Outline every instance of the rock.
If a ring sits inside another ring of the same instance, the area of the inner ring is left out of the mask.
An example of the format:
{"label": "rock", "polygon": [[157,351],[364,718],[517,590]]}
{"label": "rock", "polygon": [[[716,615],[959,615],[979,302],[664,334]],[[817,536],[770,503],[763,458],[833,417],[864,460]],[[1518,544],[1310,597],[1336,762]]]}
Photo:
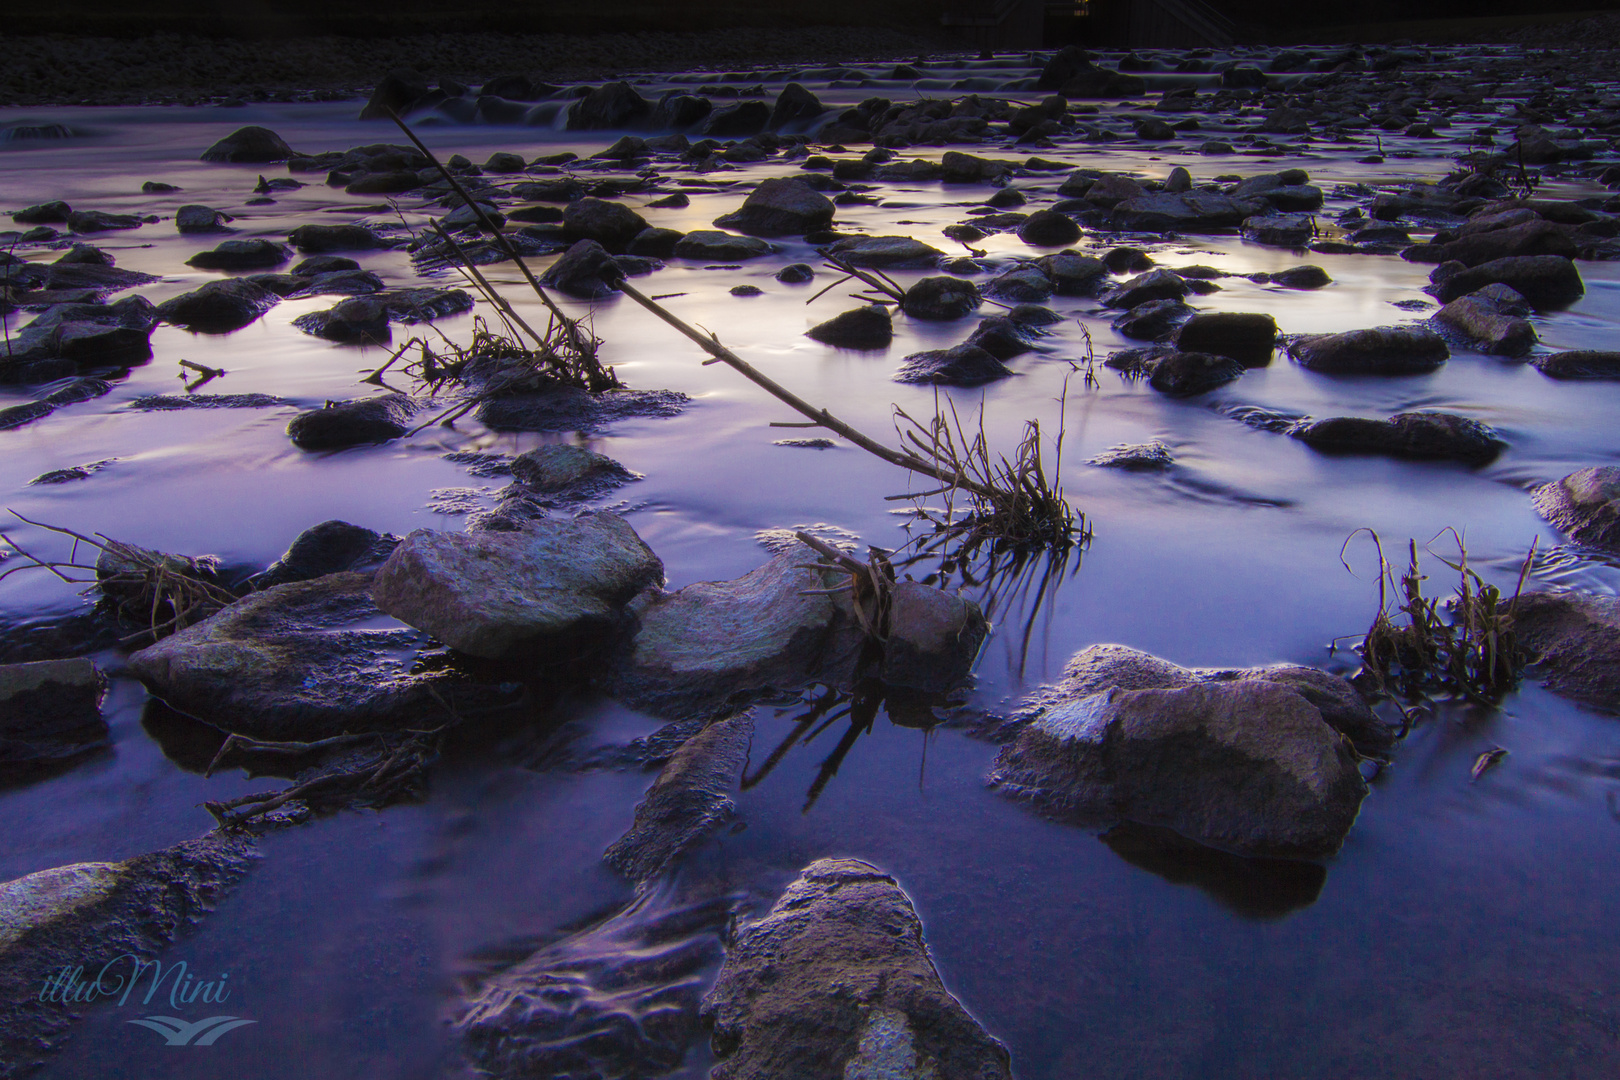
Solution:
{"label": "rock", "polygon": [[1433,317],[1435,321],[1455,331],[1476,348],[1488,354],[1517,356],[1528,352],[1539,341],[1533,324],[1521,316],[1530,310],[1523,296],[1502,285],[1489,285],[1473,293],[1454,300],[1440,308]]}
{"label": "rock", "polygon": [[1046,300],[1054,293],[1054,287],[1051,281],[1038,265],[1025,264],[1013,267],[996,278],[985,290],[985,294],[1006,301],[1032,303]]}
{"label": "rock", "polygon": [[356,224],[339,225],[304,225],[293,230],[289,235],[289,240],[300,252],[308,254],[355,250],[370,250],[386,246],[381,237],[367,226]]}
{"label": "rock", "polygon": [[1181,324],[1195,315],[1194,309],[1176,299],[1154,300],[1137,306],[1113,320],[1112,325],[1122,336],[1138,340],[1159,340],[1167,337]]}
{"label": "rock", "polygon": [[90,659],[80,658],[0,665],[0,785],[14,782],[67,763],[108,743],[109,729],[99,710],[107,683]]}
{"label": "rock", "polygon": [[1070,217],[1052,210],[1040,210],[1031,215],[1018,227],[1017,232],[1020,239],[1033,246],[1060,247],[1077,242],[1081,235],[1080,227]]}
{"label": "rock", "polygon": [[988,183],[1014,173],[1020,166],[1020,162],[985,158],[956,151],[947,151],[941,158],[941,179],[948,183]]}
{"label": "rock", "polygon": [[656,259],[667,259],[673,257],[676,246],[685,234],[677,230],[654,227],[649,227],[632,238],[626,249],[626,254]]}
{"label": "rock", "polygon": [[1300,678],[1298,668],[1209,673],[1192,672],[1131,649],[1104,645],[1085,650],[1071,659],[1062,684],[1033,698],[1033,717],[1001,752],[992,780],[1004,791],[1061,820],[1081,822],[1120,819],[1168,828],[1199,843],[1247,856],[1312,859],[1329,856],[1339,849],[1367,792],[1345,729],[1356,723],[1375,736],[1388,733],[1347,685],[1330,691],[1335,680],[1320,673]]}
{"label": "rock", "polygon": [[294,319],[292,324],[304,332],[336,342],[358,344],[385,344],[391,337],[389,314],[385,303],[374,294],[347,299],[327,310],[307,313]]}
{"label": "rock", "polygon": [[761,182],[749,195],[739,210],[716,219],[714,225],[757,236],[801,236],[808,232],[826,228],[831,224],[836,208],[829,199],[802,181],[791,178],[773,178]]}
{"label": "rock", "polygon": [[[9,341],[8,382],[50,381],[74,373],[77,367],[132,366],[152,358],[150,337],[157,318],[150,302],[143,297],[133,297],[112,305],[92,304],[56,304],[22,328]],[[36,378],[30,373],[45,375],[44,379]]]}
{"label": "rock", "polygon": [[1293,340],[1289,345],[1290,354],[1303,366],[1310,370],[1333,374],[1397,375],[1428,373],[1436,369],[1449,358],[1449,351],[1442,339],[1429,328],[1418,326],[1389,326],[1329,335],[1304,335]]}
{"label": "rock", "polygon": [[1068,296],[1091,295],[1106,278],[1107,267],[1101,260],[1087,256],[1063,253],[1042,258],[1037,263],[1052,283],[1057,294]]}
{"label": "rock", "polygon": [[1539,311],[1565,307],[1584,295],[1585,289],[1579,272],[1570,259],[1554,255],[1540,255],[1497,259],[1455,272],[1436,281],[1429,289],[1444,304],[1492,284],[1504,284],[1521,294]]}
{"label": "rock", "polygon": [[1245,219],[1242,224],[1242,233],[1246,239],[1262,245],[1291,248],[1300,248],[1306,246],[1316,234],[1315,219],[1308,214],[1268,214]]}
{"label": "rock", "polygon": [[283,264],[292,258],[292,252],[285,245],[262,239],[224,241],[211,251],[200,252],[185,261],[187,265],[200,269],[233,271],[269,269]]}
{"label": "rock", "polygon": [[1190,290],[1185,280],[1173,272],[1163,269],[1150,271],[1132,278],[1118,285],[1108,294],[1107,301],[1110,306],[1128,309],[1156,300],[1179,300],[1187,295]]}
{"label": "rock", "polygon": [[[1126,176],[1114,174],[1106,174],[1085,185],[1084,200],[1102,208],[1111,209],[1128,200],[1144,195],[1146,190],[1135,180]],[[1072,188],[1077,190],[1080,186],[1076,181],[1084,175],[1078,173],[1071,176],[1060,189],[1060,193],[1067,193],[1063,189]]]}
{"label": "rock", "polygon": [[831,596],[805,594],[805,590],[825,590],[837,583],[833,573],[804,568],[814,556],[796,543],[763,566],[733,581],[696,583],[674,592],[650,590],[628,605],[636,624],[633,638],[617,658],[608,689],[633,706],[661,715],[687,715],[736,703],[767,689],[794,690],[817,678],[843,659],[836,631],[843,621]]}
{"label": "rock", "polygon": [[546,944],[527,957],[505,967],[477,988],[453,1029],[479,1075],[563,1078],[592,1077],[651,1078],[679,1070],[700,1030],[700,995],[722,953],[721,938],[731,920],[734,897],[723,896],[699,903],[675,905],[638,899],[610,918]]}
{"label": "rock", "polygon": [[659,129],[674,130],[691,128],[706,118],[713,110],[712,102],[706,98],[672,91],[665,94],[653,111],[651,125]]}
{"label": "rock", "polygon": [[174,298],[157,307],[156,312],[163,320],[196,332],[211,333],[226,333],[248,325],[278,303],[280,299],[275,293],[243,278],[212,281],[193,291]]}
{"label": "rock", "polygon": [[1089,459],[1087,463],[1095,466],[1117,468],[1135,471],[1160,470],[1169,468],[1174,462],[1169,448],[1162,442],[1154,440],[1144,444],[1122,444],[1111,448]]}
{"label": "rock", "polygon": [[597,241],[587,239],[575,242],[546,272],[541,279],[543,285],[554,288],[576,298],[590,300],[602,299],[617,293],[617,284],[625,275],[610,253]]}
{"label": "rock", "polygon": [[299,534],[284,554],[264,571],[248,579],[253,589],[261,591],[278,585],[309,580],[343,571],[373,571],[380,567],[400,539],[339,520],[329,520],[312,527]]}
{"label": "rock", "polygon": [[816,96],[799,83],[793,82],[786,85],[777,98],[771,111],[768,126],[773,132],[791,125],[800,125],[822,114],[826,109]]}
{"label": "rock", "polygon": [[752,237],[743,237],[715,230],[696,230],[686,234],[675,246],[674,253],[676,257],[698,261],[727,262],[739,262],[772,254],[776,249],[766,241]]}
{"label": "rock", "polygon": [[712,1026],[711,1044],[720,1062],[711,1073],[715,1080],[873,1080],[882,1076],[942,1080],[1011,1080],[1010,1056],[944,988],[924,942],[922,925],[910,901],[891,876],[854,859],[823,859],[811,864],[789,886],[764,918],[737,926],[718,977],[703,1004],[703,1016]]}
{"label": "rock", "polygon": [[977,386],[1008,377],[1013,374],[997,357],[979,346],[964,343],[947,350],[931,350],[908,355],[904,364],[893,377],[895,382],[918,384],[940,384],[966,387]]}
{"label": "rock", "polygon": [[835,347],[862,350],[877,350],[887,348],[893,337],[892,319],[886,308],[880,305],[848,310],[810,329],[806,335],[825,344]]}
{"label": "rock", "polygon": [[701,131],[703,135],[718,138],[734,138],[754,135],[764,130],[770,121],[771,108],[762,101],[743,101],[711,112],[703,124]]}
{"label": "rock", "polygon": [[571,239],[596,241],[609,251],[623,252],[631,239],[648,227],[648,223],[638,214],[623,204],[588,197],[569,203],[564,210],[562,226]]}
{"label": "rock", "polygon": [[1240,226],[1257,209],[1253,203],[1237,200],[1228,196],[1202,192],[1176,193],[1159,192],[1145,194],[1127,199],[1113,208],[1111,219],[1113,227],[1120,230],[1161,233],[1173,231],[1194,232],[1228,232]]}
{"label": "rock", "polygon": [[879,676],[886,685],[903,687],[930,693],[943,693],[960,684],[972,669],[989,631],[988,624],[977,602],[910,580],[894,584]]}
{"label": "rock", "polygon": [[515,532],[445,533],[419,529],[407,536],[377,573],[372,596],[380,609],[469,655],[495,659],[524,657],[562,646],[572,648],[612,631],[626,602],[643,588],[663,582],[662,564],[622,517],[607,513],[586,513],[572,519],[543,519]]}
{"label": "rock", "polygon": [[1175,351],[1159,357],[1145,367],[1150,384],[1155,390],[1173,397],[1187,397],[1207,392],[1241,377],[1245,369],[1244,364],[1227,356],[1208,353]]}
{"label": "rock", "polygon": [[1547,221],[1537,219],[1514,226],[1465,235],[1447,243],[1415,245],[1402,252],[1402,256],[1409,261],[1437,264],[1450,261],[1458,261],[1469,267],[1507,257],[1548,255],[1574,258],[1578,253],[1578,248],[1568,229]]}
{"label": "rock", "polygon": [[1538,513],[1577,544],[1620,554],[1620,466],[1595,466],[1577,471],[1556,482],[1540,486],[1532,492],[1533,504]]}
{"label": "rock", "polygon": [[1259,68],[1249,65],[1239,65],[1224,71],[1221,76],[1221,87],[1231,89],[1264,89],[1267,85],[1267,77]]}
{"label": "rock", "polygon": [[539,432],[560,431],[589,433],[599,431],[620,420],[645,417],[667,417],[680,414],[689,399],[685,394],[666,390],[640,391],[614,390],[596,394],[575,387],[559,385],[545,390],[501,395],[484,402],[475,413],[479,422],[494,430]]}
{"label": "rock", "polygon": [[780,269],[774,276],[777,281],[786,284],[804,284],[814,279],[815,269],[806,263],[794,263]]}
{"label": "rock", "polygon": [[482,167],[483,172],[503,175],[522,172],[526,163],[521,155],[509,152],[498,151],[491,154]]}
{"label": "rock", "polygon": [[[343,270],[314,275],[310,277],[298,279],[300,285],[284,295],[296,298],[302,298],[323,295],[369,295],[384,291],[384,281],[371,271],[355,270]],[[255,282],[268,288],[274,283]],[[251,278],[243,280],[255,281]]]}
{"label": "rock", "polygon": [[736,809],[729,793],[739,788],[755,728],[751,712],[711,722],[676,750],[636,809],[633,827],[603,854],[606,864],[642,888],[661,877],[682,855],[703,840],[709,833],[732,820]]}
{"label": "rock", "polygon": [[1261,313],[1239,313],[1221,312],[1196,314],[1179,328],[1174,338],[1177,348],[1189,352],[1211,353],[1232,358],[1247,367],[1264,366],[1270,362],[1277,335],[1277,326],[1272,316]]}
{"label": "rock", "polygon": [[358,119],[363,120],[389,119],[394,115],[404,116],[410,112],[414,104],[430,94],[427,78],[415,70],[407,68],[398,68],[389,72],[379,81],[370,98],[359,114]]}
{"label": "rock", "polygon": [[971,282],[949,276],[936,276],[922,279],[907,289],[900,308],[910,317],[927,320],[950,320],[965,317],[977,309],[982,302],[978,287]]}
{"label": "rock", "polygon": [[[138,974],[134,964],[152,959],[199,921],[244,875],[253,856],[251,839],[218,831],[162,850],[115,862],[86,862],[46,869],[0,884],[0,1008],[0,1058],[15,1075],[32,1071],[42,1054],[59,1044],[66,1028],[81,1016],[83,1005],[46,1000],[45,988],[61,980],[61,973],[82,969],[80,984],[66,991],[86,1003],[118,997],[117,987]],[[162,973],[183,969],[176,964],[164,966]],[[98,993],[96,975],[107,970]],[[204,991],[206,982],[195,982],[192,988]],[[149,966],[147,980],[160,978]]]}
{"label": "rock", "polygon": [[1512,606],[1514,631],[1546,679],[1543,685],[1552,692],[1610,713],[1620,713],[1620,599],[1576,593],[1532,593],[1520,596]]}
{"label": "rock", "polygon": [[1322,287],[1332,282],[1331,277],[1321,267],[1308,264],[1268,274],[1264,277],[1267,282],[1291,289],[1310,290]]}
{"label": "rock", "polygon": [[878,236],[874,237],[850,237],[838,241],[829,248],[831,254],[853,266],[879,269],[902,268],[930,268],[936,266],[943,255],[939,250],[908,236]]}
{"label": "rock", "polygon": [[12,215],[12,220],[20,224],[41,225],[67,223],[72,212],[71,207],[64,201],[53,201],[30,206]]}
{"label": "rock", "polygon": [[593,90],[583,98],[568,107],[566,124],[569,130],[596,130],[625,128],[646,118],[652,110],[652,105],[623,80],[606,84]]}
{"label": "rock", "polygon": [[517,482],[532,491],[547,494],[567,492],[577,498],[589,498],[622,485],[638,477],[612,458],[569,444],[546,444],[517,456],[510,464],[511,474]]}
{"label": "rock", "polygon": [[286,161],[298,155],[273,131],[259,126],[248,126],[239,129],[215,143],[203,153],[200,161],[218,163],[266,163]]}
{"label": "rock", "polygon": [[1146,93],[1147,81],[1138,75],[1124,73],[1097,66],[1088,65],[1085,69],[1078,71],[1058,89],[1059,94],[1068,99],[1083,98],[1116,98],[1135,97]]}
{"label": "rock", "polygon": [[1620,380],[1620,352],[1590,351],[1581,350],[1560,352],[1532,357],[1529,362],[1548,377],[1556,379],[1589,379]]}
{"label": "rock", "polygon": [[347,732],[428,727],[474,716],[478,711],[512,705],[513,693],[478,683],[437,664],[427,671],[418,664],[418,652],[427,644],[421,635],[407,629],[376,629],[382,614],[371,599],[372,572],[338,572],[307,581],[283,584],[250,595],[214,615],[130,656],[128,669],[169,705],[226,731],[269,740],[312,740]]}
{"label": "rock", "polygon": [[1375,454],[1400,458],[1456,460],[1473,465],[1487,464],[1497,456],[1503,445],[1498,435],[1486,425],[1454,414],[1425,412],[1397,414],[1388,420],[1339,417],[1313,421],[1295,428],[1290,435],[1323,452],[1353,454]]}
{"label": "rock", "polygon": [[86,233],[139,228],[143,223],[138,215],[123,215],[91,210],[92,211],[73,211],[68,218],[68,225],[74,233]]}
{"label": "rock", "polygon": [[206,206],[193,204],[180,207],[176,212],[175,219],[177,230],[183,234],[230,232],[227,223],[235,219],[229,215]]}
{"label": "rock", "polygon": [[1046,62],[1037,81],[1036,90],[1045,91],[1056,90],[1078,74],[1093,69],[1090,54],[1076,45],[1067,45]]}
{"label": "rock", "polygon": [[301,413],[288,424],[287,433],[295,445],[304,450],[335,450],[357,445],[385,442],[403,435],[408,430],[407,421],[421,406],[403,394],[393,393],[343,402],[328,402],[324,408]]}

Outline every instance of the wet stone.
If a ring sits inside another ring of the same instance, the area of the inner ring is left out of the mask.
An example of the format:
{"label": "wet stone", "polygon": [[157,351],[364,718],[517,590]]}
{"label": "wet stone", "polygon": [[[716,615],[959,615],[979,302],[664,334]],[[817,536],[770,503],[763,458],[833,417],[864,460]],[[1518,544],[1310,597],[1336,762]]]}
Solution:
{"label": "wet stone", "polygon": [[1620,554],[1620,466],[1592,466],[1570,474],[1561,480],[1538,487],[1532,493],[1533,506],[1549,523],[1583,546]]}
{"label": "wet stone", "polygon": [[1321,267],[1308,264],[1263,275],[1256,275],[1255,280],[1277,285],[1290,289],[1313,290],[1332,283],[1332,278]]}
{"label": "wet stone", "polygon": [[404,435],[409,421],[422,405],[402,394],[395,393],[329,404],[324,408],[301,413],[289,423],[287,431],[294,444],[302,449],[312,451],[341,449],[351,446],[385,442]]}
{"label": "wet stone", "polygon": [[1609,713],[1620,713],[1620,601],[1613,597],[1565,592],[1553,593],[1531,593],[1520,596],[1513,609],[1514,629],[1544,680],[1544,685],[1552,692]]}
{"label": "wet stone", "polygon": [[262,572],[248,579],[253,589],[262,590],[278,585],[307,580],[345,571],[373,571],[382,565],[399,541],[398,537],[384,534],[339,520],[334,519],[316,525],[299,534],[281,557]]}
{"label": "wet stone", "polygon": [[1386,420],[1340,417],[1312,421],[1295,428],[1290,434],[1315,449],[1328,453],[1371,454],[1401,458],[1454,460],[1473,465],[1487,464],[1500,453],[1504,443],[1491,428],[1475,420],[1446,413],[1400,413]]}
{"label": "wet stone", "polygon": [[582,389],[560,385],[553,388],[524,393],[502,395],[486,401],[476,412],[477,420],[493,430],[547,432],[553,431],[598,432],[622,420],[649,417],[667,417],[680,414],[690,399],[684,394],[666,390],[641,391],[613,390],[594,395]]}
{"label": "wet stone", "polygon": [[68,763],[108,743],[109,730],[99,711],[106,680],[88,658],[0,665],[0,785],[15,782]]}
{"label": "wet stone", "polygon": [[527,489],[542,494],[566,494],[575,499],[593,498],[639,477],[611,458],[571,444],[548,444],[523,453],[510,461],[509,470],[516,481]]}
{"label": "wet stone", "polygon": [[906,314],[914,318],[929,320],[951,320],[966,317],[978,308],[982,302],[979,289],[971,282],[947,276],[937,276],[923,279],[907,289],[901,307]]}
{"label": "wet stone", "polygon": [[232,232],[227,223],[234,219],[229,215],[206,206],[192,204],[180,207],[176,212],[175,221],[178,231],[185,234]]}
{"label": "wet stone", "polygon": [[1585,288],[1579,272],[1571,260],[1555,255],[1500,258],[1436,278],[1429,290],[1444,304],[1493,284],[1506,285],[1525,297],[1538,311],[1566,307],[1584,295]]}
{"label": "wet stone", "polygon": [[1178,348],[1188,352],[1212,353],[1229,357],[1246,366],[1262,366],[1269,363],[1277,337],[1277,326],[1272,316],[1260,313],[1219,312],[1197,314],[1180,326],[1173,341]]}
{"label": "wet stone", "polygon": [[261,126],[248,126],[241,128],[210,146],[201,156],[201,161],[219,163],[266,163],[286,161],[297,155],[275,132]]}
{"label": "wet stone", "polygon": [[186,260],[186,264],[199,269],[222,270],[250,270],[267,269],[282,265],[292,258],[292,252],[284,245],[262,239],[225,241],[210,251],[200,252]]}
{"label": "wet stone", "polygon": [[1037,302],[1049,298],[1054,292],[1053,283],[1037,265],[1016,266],[1000,275],[985,288],[987,295],[1011,302]]}
{"label": "wet stone", "polygon": [[1017,235],[1028,245],[1045,247],[1059,247],[1075,243],[1081,238],[1081,228],[1072,218],[1052,210],[1041,210],[1030,215],[1017,228]]}
{"label": "wet stone", "polygon": [[910,237],[898,236],[879,236],[875,237],[853,237],[839,240],[830,247],[830,253],[853,266],[880,269],[903,268],[930,268],[937,265],[943,254],[938,249]]}
{"label": "wet stone", "polygon": [[895,382],[920,384],[938,384],[968,387],[977,386],[1008,377],[1013,374],[994,354],[977,345],[965,343],[946,350],[931,350],[908,355],[904,364],[893,377]]}
{"label": "wet stone", "polygon": [[156,309],[159,316],[167,322],[198,332],[209,333],[227,333],[241,328],[256,320],[281,300],[275,293],[245,279],[227,279],[207,283],[200,288],[167,301]]}
{"label": "wet stone", "polygon": [[1548,377],[1563,380],[1620,380],[1620,352],[1577,350],[1534,356],[1529,362]]}
{"label": "wet stone", "polygon": [[1389,326],[1329,335],[1307,335],[1296,338],[1289,344],[1289,352],[1300,364],[1310,370],[1333,374],[1396,375],[1421,374],[1435,370],[1449,359],[1449,350],[1440,336],[1426,326]]}
{"label": "wet stone", "polygon": [[1169,449],[1162,441],[1155,440],[1141,444],[1122,444],[1111,448],[1089,459],[1087,463],[1094,466],[1115,468],[1133,471],[1154,471],[1166,469],[1173,465],[1173,457]]}
{"label": "wet stone", "polygon": [[790,178],[776,178],[763,181],[751,192],[739,210],[716,219],[714,224],[722,228],[764,237],[797,236],[828,227],[831,223],[836,209],[833,202],[801,180]]}
{"label": "wet stone", "polygon": [[289,240],[300,253],[313,254],[352,250],[370,250],[385,246],[385,242],[376,232],[365,226],[356,224],[336,225],[312,225],[299,226],[289,234]]}
{"label": "wet stone", "polygon": [[849,310],[812,328],[806,335],[825,344],[835,347],[869,351],[887,348],[893,337],[892,319],[886,308],[878,304],[867,307]]}
{"label": "wet stone", "polygon": [[1488,354],[1516,356],[1529,352],[1538,341],[1534,325],[1522,316],[1530,310],[1524,297],[1504,285],[1494,284],[1454,300],[1440,308],[1433,317],[1436,323],[1457,334],[1472,347]]}
{"label": "wet stone", "polygon": [[1122,336],[1139,340],[1161,340],[1171,335],[1175,328],[1195,315],[1194,309],[1176,299],[1162,299],[1141,304],[1114,319],[1112,325]]}
{"label": "wet stone", "polygon": [[1194,396],[1217,388],[1241,377],[1245,369],[1245,364],[1226,356],[1208,353],[1176,351],[1162,356],[1144,366],[1149,383],[1154,389],[1171,397],[1183,397]]}
{"label": "wet stone", "polygon": [[673,254],[677,257],[696,261],[737,262],[762,257],[773,253],[776,249],[766,241],[753,237],[740,236],[716,230],[696,230],[687,234],[675,245]]}

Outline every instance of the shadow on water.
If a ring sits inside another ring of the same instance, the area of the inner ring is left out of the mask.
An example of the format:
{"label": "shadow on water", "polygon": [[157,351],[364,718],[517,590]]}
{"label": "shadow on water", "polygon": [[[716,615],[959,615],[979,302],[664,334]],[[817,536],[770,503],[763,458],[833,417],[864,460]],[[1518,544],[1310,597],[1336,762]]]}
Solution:
{"label": "shadow on water", "polygon": [[1326,880],[1326,867],[1316,863],[1274,859],[1248,858],[1208,848],[1164,828],[1124,821],[1101,835],[1102,842],[1127,862],[1175,884],[1195,886],[1235,914],[1258,920],[1276,920],[1315,903]]}

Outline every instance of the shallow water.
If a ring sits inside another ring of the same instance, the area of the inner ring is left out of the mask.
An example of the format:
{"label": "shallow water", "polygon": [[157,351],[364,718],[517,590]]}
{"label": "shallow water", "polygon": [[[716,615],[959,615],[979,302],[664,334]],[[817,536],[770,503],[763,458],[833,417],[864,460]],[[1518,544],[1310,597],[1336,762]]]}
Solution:
{"label": "shallow water", "polygon": [[[745,828],[715,838],[684,872],[718,878],[764,902],[817,856],[860,856],[895,874],[916,903],[945,983],[1010,1051],[1022,1080],[1069,1077],[1605,1076],[1620,1064],[1620,936],[1606,900],[1620,888],[1620,725],[1528,685],[1493,712],[1448,708],[1404,739],[1323,881],[1234,878],[1231,866],[1128,860],[1092,831],[1046,823],[984,786],[995,748],[949,728],[926,733],[878,718],[807,809],[805,797],[847,726],[837,723],[737,798]],[[1000,603],[973,702],[994,710],[1056,675],[1072,652],[1098,642],[1122,642],[1188,666],[1303,662],[1347,671],[1356,659],[1328,642],[1364,630],[1378,600],[1369,545],[1339,549],[1354,530],[1371,527],[1392,544],[1456,527],[1485,576],[1508,584],[1532,539],[1540,540],[1535,580],[1615,594],[1620,570],[1565,547],[1529,507],[1528,487],[1616,457],[1620,384],[1555,383],[1524,363],[1460,351],[1434,375],[1400,378],[1323,377],[1278,357],[1211,395],[1174,401],[1101,368],[1089,389],[1069,362],[1127,347],[1096,300],[1053,297],[1063,319],[1002,383],[940,395],[983,416],[993,445],[1009,451],[1028,417],[1054,430],[1067,383],[1062,484],[1097,536],[1037,609],[1028,593]],[[258,1021],[207,1051],[171,1051],[117,1009],[94,1010],[42,1076],[284,1077],[435,1077],[456,1059],[443,1022],[471,957],[511,940],[551,934],[629,900],[599,855],[626,827],[649,774],[524,769],[512,744],[497,742],[447,759],[426,803],[322,820],[265,838],[260,865],[171,955],[231,975],[238,1014]],[[263,566],[304,528],[334,516],[386,532],[463,525],[426,507],[441,489],[488,487],[440,455],[465,448],[520,453],[544,437],[490,433],[471,423],[330,455],[297,451],[283,433],[292,408],[134,413],[136,396],[180,392],[177,359],[227,369],[206,392],[280,394],[306,407],[362,393],[358,379],[388,353],[329,344],[294,330],[291,319],[335,300],[285,301],[247,329],[217,337],[159,327],[152,359],[100,397],[0,435],[0,504],[32,518],[159,548]],[[822,522],[888,548],[905,541],[891,501],[907,478],[848,445],[822,451],[773,446],[788,411],[623,298],[589,305],[561,299],[570,314],[586,314],[628,386],[682,390],[695,400],[681,417],[622,423],[586,443],[646,476],[614,497],[667,567],[670,587],[740,575],[765,560],[758,530]],[[380,202],[313,183],[264,207],[244,206],[262,167],[199,164],[201,149],[245,123],[266,124],[302,151],[399,140],[345,103],[228,108],[30,109],[0,121],[66,124],[73,138],[0,145],[6,210],[60,197],[81,208],[166,215],[194,201],[235,214],[238,235],[278,237],[302,223],[391,219],[346,208]],[[801,332],[851,305],[841,288],[805,306],[820,285],[780,286],[771,275],[788,261],[817,261],[810,245],[787,239],[776,256],[722,271],[680,261],[638,282],[773,377],[866,431],[887,434],[894,405],[927,416],[935,392],[888,381],[901,356],[957,343],[973,324],[897,321],[886,353],[836,352]],[[201,834],[212,822],[198,804],[270,786],[229,771],[206,780],[169,758],[144,724],[146,691],[117,676],[105,710],[115,732],[111,751],[57,778],[0,793],[0,881],[62,863],[123,858]],[[1238,274],[1316,262],[1335,283],[1303,293],[1226,278],[1198,309],[1272,312],[1285,333],[1340,331],[1425,317],[1392,304],[1423,299],[1428,267],[1388,257],[1292,253],[1220,236],[1153,246],[1159,265],[1207,264]],[[1440,408],[1490,422],[1509,448],[1487,468],[1320,455],[1292,439],[1247,428],[1218,410],[1238,404],[1319,416]],[[1066,163],[1162,177],[1180,163],[1199,179],[1301,166],[1331,195],[1324,217],[1353,204],[1332,186],[1442,177],[1465,127],[1410,142],[1422,156],[1360,166],[1367,148],[1307,144],[1298,154],[1214,158],[1131,142],[1036,151]],[[950,251],[940,232],[991,190],[934,183],[883,187],[880,206],[839,207],[841,231],[912,235]],[[84,238],[163,281],[138,290],[158,302],[219,276],[182,265],[218,237],[181,237],[170,221]],[[1620,267],[1583,262],[1588,295],[1568,311],[1535,318],[1545,348],[1610,348],[1620,309]],[[614,137],[534,128],[427,126],[423,138],[440,152],[594,153]],[[703,176],[738,190],[693,191],[686,210],[640,210],[653,225],[692,230],[737,207],[750,184],[797,167],[772,161]],[[608,700],[561,704],[584,746],[621,743],[660,724]],[[37,573],[0,583],[0,609],[12,623],[76,609],[75,589]],[[1158,438],[1177,462],[1164,475],[1091,468],[1085,459],[1113,445]],[[966,90],[846,85],[809,81],[830,102]],[[752,768],[787,735],[796,712],[760,709]],[[391,285],[420,280],[402,251],[356,256]],[[1007,84],[1028,73],[1018,58],[943,73]],[[109,460],[85,482],[29,487],[44,471]],[[997,260],[1033,254],[1013,233],[979,242]],[[527,315],[519,275],[503,264],[485,271]],[[1017,180],[1037,209],[1066,173]],[[1493,744],[1511,754],[1476,784],[1469,768]],[[37,529],[6,528],[23,546],[65,550]],[[138,195],[145,179],[180,185],[174,195]],[[472,314],[434,324],[464,340]],[[701,1076],[709,1058],[699,1045],[681,1073]],[[1088,234],[1078,247],[1101,252],[1118,238]],[[1601,193],[1569,183],[1545,188],[1559,197]],[[407,224],[427,220],[408,195],[399,201]],[[729,296],[738,283],[758,284],[764,297]]]}

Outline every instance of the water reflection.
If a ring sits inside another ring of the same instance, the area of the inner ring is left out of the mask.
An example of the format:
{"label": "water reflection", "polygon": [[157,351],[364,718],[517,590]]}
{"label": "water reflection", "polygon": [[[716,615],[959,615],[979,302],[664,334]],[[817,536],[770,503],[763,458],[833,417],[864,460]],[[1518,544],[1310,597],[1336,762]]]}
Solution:
{"label": "water reflection", "polygon": [[1101,834],[1101,841],[1127,862],[1175,884],[1193,885],[1234,913],[1252,919],[1268,920],[1281,918],[1316,902],[1326,878],[1326,867],[1316,863],[1274,859],[1248,858],[1212,849],[1160,827],[1124,822]]}

